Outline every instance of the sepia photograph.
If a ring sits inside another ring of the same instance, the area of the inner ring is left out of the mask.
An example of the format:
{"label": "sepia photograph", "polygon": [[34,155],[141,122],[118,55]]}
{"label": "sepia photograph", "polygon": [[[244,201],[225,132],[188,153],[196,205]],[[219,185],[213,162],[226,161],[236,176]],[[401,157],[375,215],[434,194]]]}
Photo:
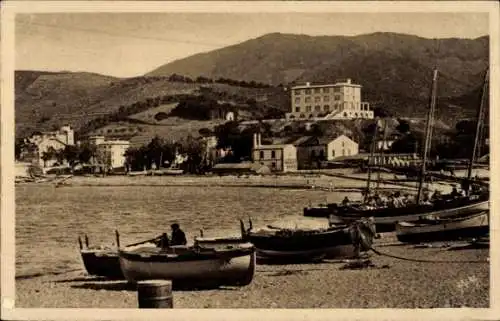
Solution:
{"label": "sepia photograph", "polygon": [[[490,214],[492,183],[490,152],[495,150],[494,104],[498,104],[498,4],[494,2],[414,2],[333,2],[175,2],[52,2],[6,1],[2,9],[2,166],[2,311],[16,316],[16,310],[107,309],[137,309],[136,313],[161,309],[203,309],[198,316],[213,309],[272,309],[287,319],[303,309],[336,313],[334,309],[364,311],[363,318],[370,318],[371,309],[445,310],[452,319],[462,314],[483,319],[494,316],[494,275],[498,274],[498,258],[489,242],[499,225]],[[323,314],[310,313],[302,318],[313,319]]]}

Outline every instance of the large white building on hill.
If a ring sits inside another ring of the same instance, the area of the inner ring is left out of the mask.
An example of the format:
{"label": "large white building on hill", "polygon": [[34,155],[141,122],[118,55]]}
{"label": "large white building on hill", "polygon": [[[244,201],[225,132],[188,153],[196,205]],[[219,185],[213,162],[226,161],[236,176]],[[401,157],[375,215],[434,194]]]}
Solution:
{"label": "large white building on hill", "polygon": [[372,119],[374,114],[370,107],[369,102],[361,102],[361,85],[352,83],[350,79],[338,81],[334,84],[318,85],[311,85],[309,82],[302,86],[296,86],[291,88],[291,111],[286,114],[286,118],[290,120],[325,119],[354,119],[359,118]]}

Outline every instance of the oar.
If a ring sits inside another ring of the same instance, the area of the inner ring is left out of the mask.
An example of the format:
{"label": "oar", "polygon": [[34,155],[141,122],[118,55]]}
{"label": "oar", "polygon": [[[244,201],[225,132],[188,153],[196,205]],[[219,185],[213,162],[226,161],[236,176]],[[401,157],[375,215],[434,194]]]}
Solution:
{"label": "oar", "polygon": [[139,242],[126,245],[127,247],[132,246],[134,246],[144,244],[150,242],[152,242],[159,239],[159,237],[155,237],[155,238],[143,241],[141,241]]}

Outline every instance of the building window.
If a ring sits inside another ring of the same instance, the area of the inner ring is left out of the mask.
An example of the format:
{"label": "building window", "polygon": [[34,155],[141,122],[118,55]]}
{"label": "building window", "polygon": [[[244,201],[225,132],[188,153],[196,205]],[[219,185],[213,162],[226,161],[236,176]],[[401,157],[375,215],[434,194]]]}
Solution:
{"label": "building window", "polygon": [[272,162],[271,165],[274,170],[276,167],[276,162]]}
{"label": "building window", "polygon": [[335,100],[339,101],[340,99],[340,95],[335,95],[334,98]]}
{"label": "building window", "polygon": [[301,118],[305,118],[305,116],[302,112],[302,115],[301,113],[299,117]]}
{"label": "building window", "polygon": [[335,157],[335,151],[333,148],[332,153],[332,157]]}
{"label": "building window", "polygon": [[315,102],[320,102],[321,101],[321,97],[315,97]]}
{"label": "building window", "polygon": [[315,107],[315,111],[321,111],[321,106],[317,105]]}
{"label": "building window", "polygon": [[310,89],[306,89],[305,92],[306,95],[311,94],[311,90]]}
{"label": "building window", "polygon": [[306,112],[311,112],[311,106],[306,106]]}
{"label": "building window", "polygon": [[306,103],[311,102],[311,97],[305,97],[305,101]]}
{"label": "building window", "polygon": [[323,93],[329,93],[329,88],[323,88]]}
{"label": "building window", "polygon": [[296,107],[295,110],[295,112],[300,112],[300,107]]}
{"label": "building window", "polygon": [[271,158],[274,158],[272,159],[276,158],[276,154],[275,151],[271,151]]}
{"label": "building window", "polygon": [[339,87],[334,87],[334,92],[340,92],[341,90],[341,88]]}
{"label": "building window", "polygon": [[342,147],[345,147],[345,143],[346,142],[342,141]]}
{"label": "building window", "polygon": [[295,103],[298,104],[302,101],[301,100],[300,97],[296,97],[298,98],[295,98]]}
{"label": "building window", "polygon": [[259,155],[261,160],[262,159],[264,158],[264,151],[260,151]]}
{"label": "building window", "polygon": [[314,91],[314,93],[320,93],[321,91],[321,89],[319,88],[315,88]]}
{"label": "building window", "polygon": [[295,95],[300,95],[301,94],[301,90],[299,89],[295,89],[297,90],[294,90]]}
{"label": "building window", "polygon": [[329,111],[329,105],[324,105],[324,111]]}
{"label": "building window", "polygon": [[328,96],[324,96],[323,99],[323,101],[327,102],[331,100],[329,98],[331,97]]}

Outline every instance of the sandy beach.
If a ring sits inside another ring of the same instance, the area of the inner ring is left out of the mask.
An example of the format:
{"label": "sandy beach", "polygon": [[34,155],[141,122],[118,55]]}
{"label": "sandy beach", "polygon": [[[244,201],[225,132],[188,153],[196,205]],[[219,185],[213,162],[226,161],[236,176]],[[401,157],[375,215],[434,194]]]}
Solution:
{"label": "sandy beach", "polygon": [[[206,236],[238,235],[238,218],[252,217],[255,225],[262,225],[282,219],[303,219],[302,210],[308,203],[337,202],[347,195],[353,199],[360,198],[359,189],[367,186],[365,181],[322,175],[291,176],[207,177],[180,177],[156,176],[138,177],[110,176],[102,178],[90,177],[74,177],[58,188],[49,183],[16,185],[16,307],[137,308],[137,293],[124,281],[107,281],[86,275],[76,243],[76,236],[88,232],[92,244],[113,244],[113,229],[119,229],[127,244],[162,233],[172,221],[179,222],[190,238],[198,234],[201,227],[206,231]],[[451,250],[446,245],[423,248],[397,243],[394,233],[384,233],[381,239],[376,240],[375,248],[385,253],[411,259],[449,262],[445,263],[408,261],[370,253],[373,267],[359,270],[342,269],[346,262],[330,261],[313,264],[281,265],[258,265],[253,282],[247,287],[194,291],[174,291],[174,307],[179,308],[391,308],[489,307],[489,250],[483,249]],[[451,184],[438,184],[445,191]],[[399,186],[380,186],[392,188]]]}
{"label": "sandy beach", "polygon": [[[375,267],[359,270],[341,270],[345,263],[330,263],[286,265],[258,265],[256,274],[252,283],[247,287],[194,291],[173,291],[175,308],[408,308],[467,307],[484,308],[489,307],[489,263],[458,263],[462,261],[485,261],[488,257],[488,250],[458,250],[452,251],[446,248],[412,248],[412,246],[379,246],[381,251],[395,255],[419,259],[457,261],[457,263],[418,263],[390,258],[372,253],[371,259]],[[88,276],[81,270],[58,275],[16,280],[16,307],[45,307],[49,308],[64,307],[93,308],[136,308],[138,303],[135,288],[130,286],[124,281],[104,281]]]}

